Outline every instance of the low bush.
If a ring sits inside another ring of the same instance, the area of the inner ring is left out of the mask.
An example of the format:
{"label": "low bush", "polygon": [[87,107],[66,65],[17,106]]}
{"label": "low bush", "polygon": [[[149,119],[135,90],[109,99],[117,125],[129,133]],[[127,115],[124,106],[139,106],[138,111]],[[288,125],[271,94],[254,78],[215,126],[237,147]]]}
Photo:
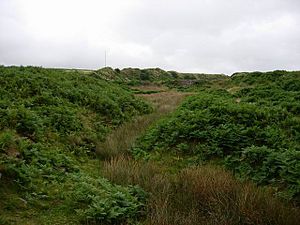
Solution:
{"label": "low bush", "polygon": [[110,224],[121,224],[130,221],[138,220],[144,213],[144,209],[146,198],[146,194],[142,189],[137,186],[132,186],[124,187],[116,185],[112,185],[109,181],[103,178],[92,178],[84,174],[75,174],[72,178],[75,185],[70,193],[71,197],[72,197],[75,210],[83,221]]}

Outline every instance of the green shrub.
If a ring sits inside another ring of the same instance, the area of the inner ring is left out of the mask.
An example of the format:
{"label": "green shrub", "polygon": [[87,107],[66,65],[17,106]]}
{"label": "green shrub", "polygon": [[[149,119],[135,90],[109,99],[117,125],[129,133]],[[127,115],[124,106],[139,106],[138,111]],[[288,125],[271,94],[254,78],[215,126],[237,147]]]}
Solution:
{"label": "green shrub", "polygon": [[268,148],[264,146],[260,147],[255,146],[251,146],[244,149],[237,154],[230,156],[226,158],[226,166],[245,178],[249,177],[257,183],[262,184],[272,184],[279,185],[279,190],[288,189],[288,198],[299,198],[300,190],[299,182],[300,178],[300,152],[293,149],[287,150],[283,149],[277,150]]}
{"label": "green shrub", "polygon": [[146,193],[142,189],[137,186],[122,187],[118,185],[113,185],[103,178],[94,179],[83,174],[78,174],[73,176],[75,184],[74,190],[70,193],[74,201],[74,206],[76,211],[84,221],[96,222],[112,224],[120,224],[130,220],[135,220],[143,215],[143,210],[146,198]]}
{"label": "green shrub", "polygon": [[140,74],[140,79],[143,81],[149,81],[150,79],[150,75],[148,71],[146,70],[142,70]]}
{"label": "green shrub", "polygon": [[[195,156],[202,160],[219,158],[225,160],[228,167],[235,171],[243,177],[248,177],[260,184],[271,184],[280,188],[278,189],[290,192],[289,196],[296,198],[299,194],[299,174],[297,171],[300,165],[299,160],[292,160],[292,158],[297,159],[300,151],[299,145],[300,135],[299,130],[300,122],[295,115],[279,105],[263,105],[251,104],[247,102],[236,102],[234,97],[223,91],[215,91],[211,92],[202,92],[195,96],[189,97],[175,113],[169,117],[163,120],[149,130],[145,135],[140,138],[138,143],[133,150],[134,155],[147,157],[144,152],[164,152],[171,151],[175,154],[179,154],[186,157]],[[290,171],[288,174],[283,171]]]}

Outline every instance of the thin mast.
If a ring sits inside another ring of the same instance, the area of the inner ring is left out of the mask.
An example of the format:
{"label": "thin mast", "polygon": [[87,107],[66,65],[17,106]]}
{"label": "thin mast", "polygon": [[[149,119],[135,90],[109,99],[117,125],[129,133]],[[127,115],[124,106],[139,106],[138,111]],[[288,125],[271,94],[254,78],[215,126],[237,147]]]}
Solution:
{"label": "thin mast", "polygon": [[105,62],[105,68],[107,65],[107,53],[105,49],[105,58],[104,56]]}

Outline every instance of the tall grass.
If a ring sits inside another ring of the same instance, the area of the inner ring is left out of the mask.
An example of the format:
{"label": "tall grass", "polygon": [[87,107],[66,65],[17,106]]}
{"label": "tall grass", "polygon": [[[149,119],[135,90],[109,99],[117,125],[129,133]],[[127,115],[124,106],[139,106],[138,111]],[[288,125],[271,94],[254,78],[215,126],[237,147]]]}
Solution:
{"label": "tall grass", "polygon": [[143,224],[156,225],[169,225],[222,224],[230,225],[237,224],[245,224],[294,225],[298,224],[299,220],[300,210],[286,206],[272,195],[271,190],[259,188],[251,183],[243,183],[236,180],[232,174],[219,167],[209,165],[198,167],[185,169],[176,174],[171,174],[163,167],[154,162],[148,162],[132,161],[130,158],[118,157],[105,162],[103,166],[102,175],[116,183],[125,185],[134,184],[139,185],[150,193],[147,209],[147,216]]}

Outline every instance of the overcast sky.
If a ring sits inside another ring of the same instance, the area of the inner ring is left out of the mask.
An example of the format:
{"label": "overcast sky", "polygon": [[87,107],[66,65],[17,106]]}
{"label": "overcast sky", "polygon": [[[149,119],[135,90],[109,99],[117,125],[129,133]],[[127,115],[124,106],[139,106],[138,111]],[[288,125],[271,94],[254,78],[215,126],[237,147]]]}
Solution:
{"label": "overcast sky", "polygon": [[236,71],[271,70],[277,69],[300,70],[300,0],[148,0],[0,0],[0,65],[33,65],[47,67],[98,68],[104,67],[104,53],[107,49],[107,65],[114,67],[158,67],[168,70],[191,72],[224,73],[230,74]]}

